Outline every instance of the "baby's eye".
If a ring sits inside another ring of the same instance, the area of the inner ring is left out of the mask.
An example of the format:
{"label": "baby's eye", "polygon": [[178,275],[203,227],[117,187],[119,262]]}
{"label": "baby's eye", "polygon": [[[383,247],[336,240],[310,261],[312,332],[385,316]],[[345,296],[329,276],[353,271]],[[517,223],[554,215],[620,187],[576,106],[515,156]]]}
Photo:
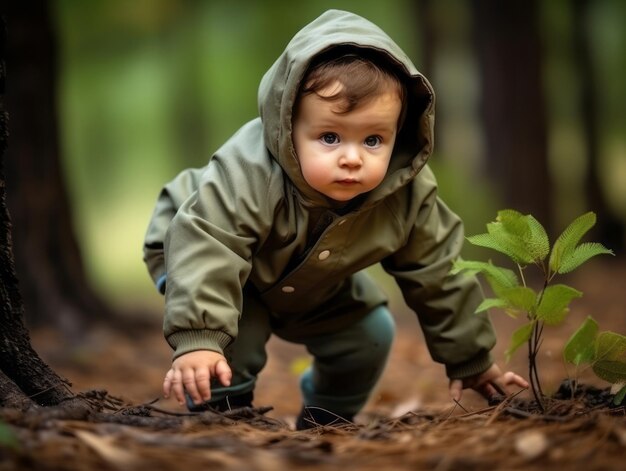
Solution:
{"label": "baby's eye", "polygon": [[382,141],[382,139],[378,136],[370,136],[366,138],[364,142],[366,146],[371,147],[376,147],[380,145]]}
{"label": "baby's eye", "polygon": [[336,144],[339,140],[338,136],[336,134],[332,133],[327,133],[323,135],[322,134],[321,139],[324,144],[331,145]]}

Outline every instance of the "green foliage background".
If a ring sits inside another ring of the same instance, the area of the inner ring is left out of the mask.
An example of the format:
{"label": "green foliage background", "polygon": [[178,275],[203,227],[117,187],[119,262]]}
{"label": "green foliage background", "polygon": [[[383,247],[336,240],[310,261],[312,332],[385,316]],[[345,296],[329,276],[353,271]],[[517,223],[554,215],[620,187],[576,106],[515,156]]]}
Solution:
{"label": "green foliage background", "polygon": [[[85,262],[96,287],[115,303],[142,302],[160,304],[141,260],[142,237],[161,185],[187,166],[202,166],[213,151],[241,125],[257,115],[256,96],[260,78],[296,31],[328,8],[346,9],[367,17],[387,31],[420,68],[420,36],[417,26],[418,10],[410,0],[369,1],[350,0],[297,2],[282,0],[256,1],[233,0],[191,1],[163,0],[60,0],[54,3],[60,54],[59,102],[63,156]],[[481,172],[483,147],[479,117],[477,65],[471,46],[469,1],[439,0],[435,25],[441,36],[432,81],[438,94],[438,109],[442,111],[438,126],[437,153],[432,162],[440,180],[443,197],[466,221],[468,233],[476,233],[500,206]],[[550,116],[550,164],[559,176],[554,192],[563,222],[583,212],[585,202],[580,187],[585,168],[579,113],[574,97],[579,83],[572,76],[571,22],[567,0],[542,2],[542,32],[546,47],[545,84]],[[626,179],[626,107],[626,89],[620,80],[626,70],[626,3],[619,0],[593,1],[592,29],[601,90],[603,173],[612,202],[619,213],[626,216],[626,189],[618,183]]]}

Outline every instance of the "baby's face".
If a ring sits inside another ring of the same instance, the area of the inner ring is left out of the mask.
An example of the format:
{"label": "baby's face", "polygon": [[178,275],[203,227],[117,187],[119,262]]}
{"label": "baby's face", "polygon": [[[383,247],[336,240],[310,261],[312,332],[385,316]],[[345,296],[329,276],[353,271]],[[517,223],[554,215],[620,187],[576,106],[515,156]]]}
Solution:
{"label": "baby's face", "polygon": [[[396,92],[391,91],[377,97],[347,113],[339,114],[337,103],[325,101],[314,93],[305,95],[300,101],[293,127],[293,141],[304,178],[311,187],[335,201],[347,201],[378,186],[385,176],[390,160],[397,133],[397,125],[401,108],[401,102]],[[321,91],[320,96],[332,96],[342,84],[337,83]]]}

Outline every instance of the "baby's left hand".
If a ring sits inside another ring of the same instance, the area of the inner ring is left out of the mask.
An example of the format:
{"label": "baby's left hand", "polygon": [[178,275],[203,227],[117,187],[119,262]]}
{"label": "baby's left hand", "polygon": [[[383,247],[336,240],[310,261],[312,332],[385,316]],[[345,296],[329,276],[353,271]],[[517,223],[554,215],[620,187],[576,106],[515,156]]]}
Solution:
{"label": "baby's left hand", "polygon": [[461,379],[455,379],[450,381],[449,389],[451,397],[458,402],[462,398],[462,389],[472,388],[488,400],[497,395],[506,395],[510,394],[507,387],[515,385],[524,388],[528,388],[529,384],[524,378],[510,371],[503,374],[497,365],[493,364],[490,368],[481,374]]}

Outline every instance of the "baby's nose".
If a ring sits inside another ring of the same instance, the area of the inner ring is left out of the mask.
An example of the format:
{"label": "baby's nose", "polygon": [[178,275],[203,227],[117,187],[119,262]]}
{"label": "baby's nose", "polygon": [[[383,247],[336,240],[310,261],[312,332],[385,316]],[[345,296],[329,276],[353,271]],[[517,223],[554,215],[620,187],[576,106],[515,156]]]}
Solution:
{"label": "baby's nose", "polygon": [[344,151],[342,160],[343,160],[342,164],[348,166],[352,167],[356,166],[360,166],[362,162],[359,148],[355,145],[347,145]]}

